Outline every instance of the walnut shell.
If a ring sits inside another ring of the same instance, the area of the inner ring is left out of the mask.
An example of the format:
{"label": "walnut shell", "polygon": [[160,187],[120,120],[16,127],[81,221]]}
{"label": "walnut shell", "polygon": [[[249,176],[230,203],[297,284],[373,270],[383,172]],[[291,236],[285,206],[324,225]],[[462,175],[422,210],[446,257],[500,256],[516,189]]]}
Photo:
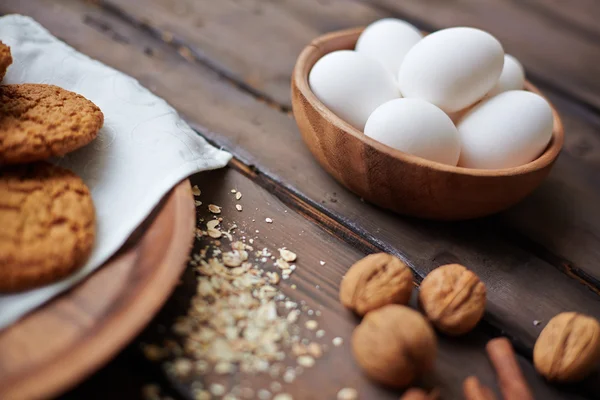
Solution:
{"label": "walnut shell", "polygon": [[419,313],[405,306],[392,304],[382,307],[367,314],[360,325],[355,329],[352,338],[352,348],[354,356],[357,362],[368,376],[375,381],[387,386],[399,388],[407,387],[417,378],[433,368],[437,351],[437,342],[434,330],[424,317]]}
{"label": "walnut shell", "polygon": [[386,253],[379,253],[370,255],[358,261],[349,269],[340,285],[340,300],[345,307],[362,316],[368,312],[388,304],[408,304],[413,288],[413,276],[411,270],[398,258]]}
{"label": "walnut shell", "polygon": [[474,328],[483,316],[485,311],[486,295],[485,285],[481,282],[476,274],[459,264],[449,264],[437,268],[428,274],[421,284],[419,298],[419,304],[429,319],[438,330],[450,335],[460,335],[468,332]]}
{"label": "walnut shell", "polygon": [[534,363],[536,370],[550,381],[563,382],[575,382],[583,379],[597,366],[600,360],[600,323],[594,318],[573,312],[565,312],[553,317],[542,331],[536,342],[534,349]]}

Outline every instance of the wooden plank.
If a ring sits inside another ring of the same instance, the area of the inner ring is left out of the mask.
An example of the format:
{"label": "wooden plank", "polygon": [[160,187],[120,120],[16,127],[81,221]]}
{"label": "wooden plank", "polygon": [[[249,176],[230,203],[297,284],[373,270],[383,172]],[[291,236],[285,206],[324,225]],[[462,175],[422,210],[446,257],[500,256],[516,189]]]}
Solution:
{"label": "wooden plank", "polygon": [[[306,310],[301,314],[298,325],[303,326],[308,319],[314,319],[325,332],[324,338],[315,337],[314,332],[302,330],[301,336],[329,347],[323,358],[318,359],[314,367],[307,369],[291,383],[259,374],[254,377],[238,374],[224,378],[213,373],[197,378],[206,388],[213,382],[225,383],[229,387],[236,384],[256,390],[269,388],[271,381],[279,381],[283,386],[281,390],[299,399],[333,399],[342,387],[353,387],[359,391],[362,399],[397,399],[399,392],[386,390],[368,381],[354,363],[350,348],[350,335],[359,320],[343,309],[338,300],[339,283],[349,265],[364,256],[362,252],[341,241],[302,216],[239,172],[230,169],[198,174],[192,178],[192,183],[198,185],[202,193],[199,199],[204,203],[198,210],[198,218],[206,220],[212,217],[207,209],[206,204],[216,204],[222,207],[221,217],[225,226],[235,223],[239,228],[233,232],[233,241],[252,237],[254,249],[266,248],[272,250],[285,246],[297,254],[296,270],[289,280],[282,280],[278,286],[292,302],[304,302],[306,308],[315,312],[312,316]],[[438,335],[440,350],[435,371],[422,380],[426,388],[439,387],[444,399],[462,399],[461,383],[468,374],[475,374],[496,390],[495,379],[482,347],[489,337],[479,330],[462,339],[452,339]],[[178,340],[168,328],[179,315],[185,315],[192,294],[197,288],[197,279],[190,269],[183,277],[183,282],[156,321],[141,338],[142,342],[161,345],[165,339]],[[558,391],[545,383],[524,359],[518,358],[538,398],[550,399],[560,397],[571,398],[572,394]],[[214,240],[204,237],[195,243],[194,252],[198,252]],[[173,378],[191,395],[192,380]],[[293,366],[295,357],[287,349],[284,364]],[[340,347],[331,346],[334,337],[342,337],[345,343]],[[235,189],[244,195],[237,201],[229,189]],[[236,211],[234,204],[242,204],[243,212]],[[264,222],[267,217],[273,219],[271,224]],[[273,268],[268,262],[266,269]]]}
{"label": "wooden plank", "polygon": [[[142,21],[158,31],[176,37],[223,70],[280,103],[289,105],[289,79],[294,60],[302,47],[319,34],[336,29],[362,25],[385,16],[395,15],[413,20],[425,27],[436,29],[453,26],[467,25],[485,29],[499,38],[508,52],[518,57],[538,80],[544,80],[600,109],[600,81],[596,78],[600,61],[600,46],[595,38],[556,23],[555,18],[525,6],[518,1],[504,0],[469,0],[465,1],[413,0],[399,2],[395,0],[380,0],[359,2],[343,0],[323,2],[317,0],[264,2],[259,0],[234,1],[160,0],[142,6],[139,0],[120,1],[102,0],[103,4],[136,20]],[[566,15],[577,6],[570,4],[561,11]]]}
{"label": "wooden plank", "polygon": [[547,91],[550,95],[550,99],[561,112],[565,128],[565,142],[564,149],[547,181],[527,199],[495,220],[522,236],[525,242],[535,243],[541,246],[538,253],[548,261],[589,282],[597,289],[600,285],[600,215],[597,208],[600,203],[600,181],[598,173],[600,169],[600,116],[592,114],[582,106],[566,101],[562,98]]}
{"label": "wooden plank", "polygon": [[600,44],[600,26],[597,21],[600,16],[600,3],[596,0],[572,0],[567,3],[563,0],[524,0],[520,2],[522,6],[529,6],[534,12],[547,14],[548,18],[553,19],[567,30],[575,31],[582,36],[586,36]]}
{"label": "wooden plank", "polygon": [[[593,205],[600,193],[600,185],[590,185],[590,180],[581,177],[596,175],[593,165],[574,161],[564,164],[564,156],[558,163],[565,166],[560,169],[559,187],[574,186],[573,179],[577,180],[579,196],[566,196],[572,204],[566,204],[570,209],[581,210],[571,216],[578,221],[567,222],[569,232],[574,234],[567,237],[563,234],[565,222],[561,231],[545,228],[560,215],[555,214],[549,221],[547,214],[540,218],[522,218],[523,213],[538,215],[549,207],[539,207],[541,190],[526,203],[533,207],[518,207],[516,213],[509,212],[508,226],[517,225],[517,230],[534,242],[539,241],[546,259],[569,273],[573,271],[577,276],[591,281],[597,288],[600,283],[600,244],[596,230],[600,229],[600,221],[581,211],[585,209],[593,212]],[[224,16],[235,15],[236,26],[246,24],[244,30],[252,30],[258,19],[265,18],[264,24],[258,24],[273,32],[279,32],[277,42],[281,43],[286,42],[286,50],[301,48],[302,43],[299,38],[315,35],[320,31],[361,24],[382,16],[369,9],[352,6],[343,8],[339,1],[317,6],[318,14],[323,16],[307,22],[311,8],[294,1],[278,2],[276,6],[263,7],[259,3],[252,7],[253,2],[226,2],[217,6],[213,5],[208,7],[203,15],[212,21],[229,20]],[[157,29],[159,34],[170,36],[175,32],[182,42],[188,44],[195,49],[199,46],[209,46],[198,51],[201,55],[209,58],[220,57],[218,61],[212,61],[211,68],[225,68],[228,74],[240,74],[227,65],[231,64],[238,68],[262,71],[265,75],[272,65],[265,65],[266,59],[271,63],[280,63],[275,68],[279,70],[286,68],[290,70],[297,53],[275,51],[276,57],[267,57],[265,53],[259,57],[252,51],[254,40],[240,50],[251,52],[244,56],[244,62],[230,62],[228,54],[223,54],[222,45],[217,49],[220,53],[211,53],[211,45],[206,43],[202,32],[186,28],[184,21],[179,25],[180,19],[172,16],[181,14],[181,2],[157,2],[156,8],[130,10],[127,6],[130,2],[123,3],[125,12],[133,12],[132,18],[137,18],[136,13],[143,13],[141,21],[150,24]],[[579,114],[589,114],[580,109],[574,111],[572,105],[555,95],[552,99],[558,102],[564,118],[567,131],[567,148],[574,138],[587,138],[576,140],[594,143],[597,129],[593,124],[579,122]],[[243,82],[256,88],[258,95],[266,93],[268,99],[277,101],[286,108],[289,104],[289,92],[288,83],[277,89],[254,85],[251,79]],[[452,21],[453,11],[442,5],[436,9],[434,22],[442,24],[446,21]],[[406,10],[416,13],[422,5],[405,2]],[[211,38],[217,37],[227,43],[233,40],[230,36],[219,36],[219,31],[214,31]],[[184,9],[192,13],[198,7],[205,7],[199,3],[195,2]],[[477,4],[471,6],[477,9],[477,17],[481,13],[487,15]],[[587,232],[583,242],[579,241],[582,236],[576,232]],[[271,51],[263,48],[275,49],[267,43],[260,51]],[[219,139],[221,144],[230,141],[228,137]],[[523,19],[528,13],[524,10],[518,18]],[[224,24],[217,24],[210,29],[220,29]],[[194,55],[184,48],[184,53],[193,58]],[[593,157],[594,152],[588,151],[586,158]],[[553,191],[554,197],[560,196],[561,191]],[[241,41],[233,41],[232,46],[238,46]],[[554,182],[556,169],[549,182]],[[270,80],[266,74],[260,81]],[[544,234],[536,238],[536,230]],[[571,246],[573,242],[578,243],[577,247]],[[288,15],[281,9],[288,9]],[[285,34],[286,40],[279,40]],[[235,53],[236,47],[229,50]],[[273,21],[277,15],[277,23]],[[583,129],[584,133],[576,133]],[[511,13],[516,11],[511,8]]]}
{"label": "wooden plank", "polygon": [[[405,257],[421,275],[443,262],[458,260],[476,270],[490,286],[490,304],[487,319],[530,348],[542,325],[537,327],[531,322],[535,319],[545,322],[559,311],[572,309],[600,316],[597,296],[529,252],[514,246],[511,237],[497,233],[496,226],[485,221],[451,225],[431,223],[397,217],[367,205],[341,188],[317,166],[301,141],[292,119],[220,79],[219,75],[197,64],[188,63],[173,55],[170,47],[149,38],[145,34],[91,6],[67,2],[49,9],[32,2],[9,0],[0,5],[0,12],[19,11],[33,15],[53,32],[81,50],[139,78],[143,83],[168,100],[211,139],[232,150],[249,164],[255,165],[269,177],[264,184],[283,198],[296,195],[307,200],[309,212],[317,206],[331,217],[322,221],[335,232],[348,233],[347,240],[366,248],[374,245]],[[120,38],[117,44],[112,37]],[[313,217],[324,219],[320,214]]]}
{"label": "wooden plank", "polygon": [[99,3],[116,13],[146,24],[158,34],[186,44],[194,55],[238,81],[251,87],[266,97],[290,108],[289,81],[295,60],[302,48],[320,33],[365,24],[385,15],[366,5],[346,0],[321,1],[309,0],[248,1],[224,0],[215,1],[175,0],[160,0],[141,6],[139,1],[103,1]]}

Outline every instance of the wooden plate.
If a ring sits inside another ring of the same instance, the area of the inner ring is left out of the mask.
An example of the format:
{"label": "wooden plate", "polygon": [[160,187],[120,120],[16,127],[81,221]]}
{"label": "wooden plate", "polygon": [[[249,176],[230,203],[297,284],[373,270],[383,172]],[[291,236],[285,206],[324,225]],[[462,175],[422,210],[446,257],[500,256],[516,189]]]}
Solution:
{"label": "wooden plate", "polygon": [[115,257],[81,284],[40,308],[9,328],[0,333],[0,399],[34,399],[52,397],[75,385],[107,362],[143,329],[171,293],[186,265],[187,258],[194,238],[195,210],[189,181],[185,180],[170,192],[163,201],[161,205],[138,232]]}

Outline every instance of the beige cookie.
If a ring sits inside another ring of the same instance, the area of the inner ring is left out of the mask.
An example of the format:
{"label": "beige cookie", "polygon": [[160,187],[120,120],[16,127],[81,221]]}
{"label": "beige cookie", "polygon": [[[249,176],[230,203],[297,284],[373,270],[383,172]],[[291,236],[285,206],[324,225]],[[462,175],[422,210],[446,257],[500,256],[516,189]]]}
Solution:
{"label": "beige cookie", "polygon": [[0,85],[0,164],[13,164],[44,160],[54,156],[61,156],[77,149],[91,142],[97,135],[103,124],[103,115],[100,109],[93,103],[82,96],[53,85],[35,84],[22,84],[18,85]]}
{"label": "beige cookie", "polygon": [[95,237],[95,211],[89,190],[82,180],[70,171],[45,162],[0,168],[0,292],[11,292],[29,289],[51,283],[67,276],[82,266],[90,255]]}
{"label": "beige cookie", "polygon": [[0,41],[0,81],[3,79],[6,73],[7,69],[12,63],[13,61],[12,56],[10,51],[10,47],[6,45]]}

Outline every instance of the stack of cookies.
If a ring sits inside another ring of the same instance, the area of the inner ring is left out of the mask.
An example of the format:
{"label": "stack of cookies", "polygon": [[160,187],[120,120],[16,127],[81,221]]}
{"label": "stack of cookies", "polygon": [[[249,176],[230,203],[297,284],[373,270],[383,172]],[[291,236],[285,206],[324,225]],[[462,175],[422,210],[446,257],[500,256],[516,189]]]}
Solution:
{"label": "stack of cookies", "polygon": [[[52,157],[62,156],[86,145],[96,138],[104,119],[102,112],[96,105],[82,96],[53,85],[37,84],[10,84],[0,86],[0,293],[23,291],[48,284],[64,278],[83,266],[91,253],[95,237],[95,213],[90,191],[81,179],[72,172],[44,161]],[[0,81],[4,76],[12,60],[9,47],[0,42]]]}

